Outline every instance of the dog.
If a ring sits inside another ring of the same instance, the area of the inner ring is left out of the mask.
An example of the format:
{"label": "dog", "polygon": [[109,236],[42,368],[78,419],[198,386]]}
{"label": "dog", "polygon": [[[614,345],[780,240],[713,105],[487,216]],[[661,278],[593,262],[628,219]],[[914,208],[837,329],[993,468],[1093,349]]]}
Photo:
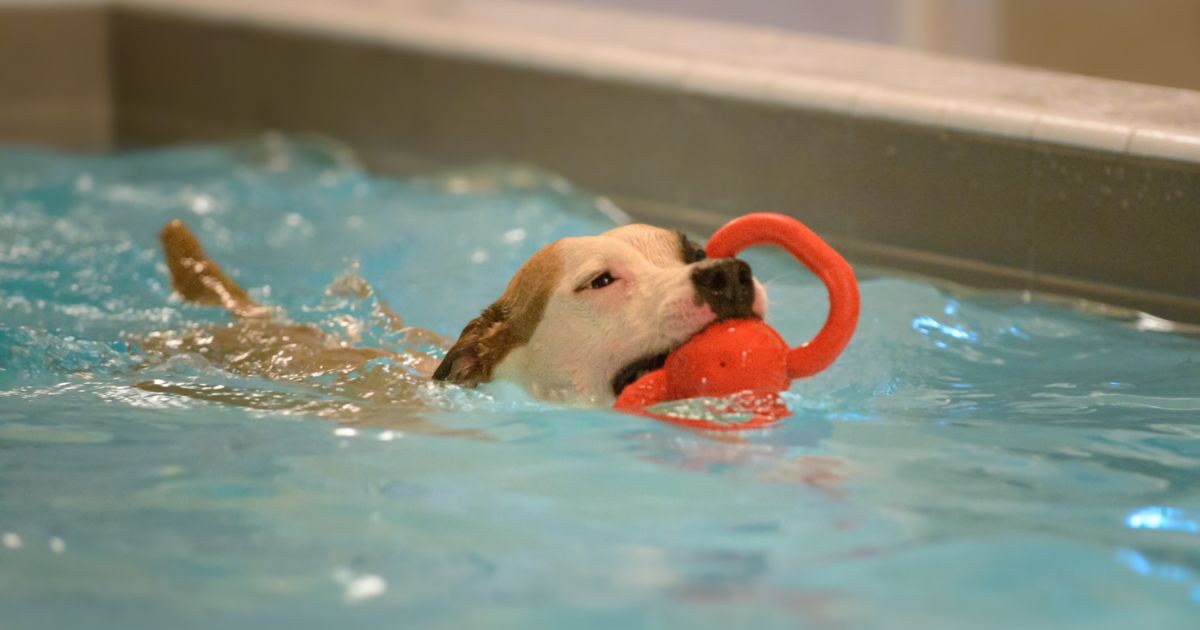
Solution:
{"label": "dog", "polygon": [[[283,380],[318,373],[344,373],[380,358],[396,359],[424,377],[469,388],[497,380],[514,382],[536,399],[580,406],[610,406],[624,388],[645,373],[662,366],[667,353],[709,325],[722,319],[765,315],[768,297],[747,263],[736,259],[707,260],[703,249],[681,233],[642,224],[624,225],[595,236],[563,238],[544,246],[519,268],[500,297],[467,325],[453,344],[429,331],[404,325],[402,319],[384,305],[388,325],[406,340],[448,349],[445,354],[407,351],[401,355],[381,349],[361,347],[311,326],[285,322],[278,310],[257,303],[210,259],[193,233],[178,219],[164,226],[160,238],[174,291],[186,302],[223,307],[236,318],[232,325],[177,335],[161,335],[146,342],[164,352],[201,352],[209,359],[234,372]],[[364,298],[372,290],[357,276],[335,281],[333,290]]]}

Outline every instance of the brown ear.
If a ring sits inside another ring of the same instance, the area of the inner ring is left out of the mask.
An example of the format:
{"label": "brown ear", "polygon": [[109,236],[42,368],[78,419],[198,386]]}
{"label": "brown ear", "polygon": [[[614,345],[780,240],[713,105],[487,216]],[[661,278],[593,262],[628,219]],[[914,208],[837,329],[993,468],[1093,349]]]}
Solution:
{"label": "brown ear", "polygon": [[511,349],[522,342],[513,332],[509,311],[502,302],[496,302],[466,326],[433,375],[434,380],[446,381],[468,388],[490,380],[495,367],[508,353]]}
{"label": "brown ear", "polygon": [[501,298],[468,324],[435,372],[433,379],[471,387],[491,380],[495,368],[515,348],[529,342],[544,312],[551,292],[561,272],[557,242],[540,249],[517,271]]}

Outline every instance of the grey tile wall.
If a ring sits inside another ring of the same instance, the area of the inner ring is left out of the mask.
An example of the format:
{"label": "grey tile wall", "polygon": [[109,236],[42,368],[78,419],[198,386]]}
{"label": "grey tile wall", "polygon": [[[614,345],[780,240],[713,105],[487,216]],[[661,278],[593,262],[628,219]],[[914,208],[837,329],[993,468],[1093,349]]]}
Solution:
{"label": "grey tile wall", "polygon": [[[834,242],[854,260],[932,275],[977,286],[1066,293],[1139,308],[1163,317],[1200,322],[1200,266],[1195,262],[1200,224],[1200,164],[1152,159],[779,104],[746,97],[709,95],[672,87],[419,50],[398,45],[126,7],[106,15],[99,8],[18,12],[23,47],[46,54],[41,73],[11,59],[0,63],[0,141],[32,141],[75,147],[155,144],[236,137],[268,130],[327,134],[347,142],[378,164],[396,164],[398,152],[418,155],[420,164],[454,164],[501,158],[536,163],[623,203],[635,216],[704,232],[730,216],[755,209],[793,213]],[[16,23],[6,15],[0,22],[0,41]],[[39,113],[37,103],[63,103]]]}

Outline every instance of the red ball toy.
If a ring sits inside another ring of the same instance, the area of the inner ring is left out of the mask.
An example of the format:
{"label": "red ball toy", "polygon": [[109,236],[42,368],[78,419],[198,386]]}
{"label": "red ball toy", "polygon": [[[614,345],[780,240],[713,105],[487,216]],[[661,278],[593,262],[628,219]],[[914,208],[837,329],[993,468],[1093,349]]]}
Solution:
{"label": "red ball toy", "polygon": [[[741,430],[766,427],[790,413],[777,395],[788,388],[792,379],[810,376],[822,371],[836,360],[853,335],[859,312],[859,294],[853,271],[843,258],[803,224],[790,217],[772,213],[754,213],[733,220],[712,235],[705,250],[709,258],[731,257],[751,245],[774,244],[786,250],[813,272],[825,284],[829,298],[829,314],[820,332],[808,342],[792,349],[777,332],[759,318],[734,319],[714,323],[668,355],[664,367],[643,376],[623,390],[615,404],[617,408],[635,411],[669,422],[710,430]],[[731,397],[731,406],[751,411],[748,421],[733,423],[681,418],[644,411],[645,407],[668,401],[699,397]]]}

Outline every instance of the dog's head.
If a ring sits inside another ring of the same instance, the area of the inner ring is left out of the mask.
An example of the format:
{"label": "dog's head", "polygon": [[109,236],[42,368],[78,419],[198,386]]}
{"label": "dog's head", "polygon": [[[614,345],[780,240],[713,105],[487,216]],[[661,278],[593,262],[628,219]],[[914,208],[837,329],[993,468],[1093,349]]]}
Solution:
{"label": "dog's head", "polygon": [[717,319],[765,314],[766,294],[746,263],[733,259],[705,260],[703,249],[679,233],[644,225],[627,225],[598,236],[562,239],[546,246],[529,259],[513,277],[502,297],[466,326],[433,377],[469,387],[498,378],[516,382],[537,398],[588,404],[608,404],[627,385],[647,371],[661,366],[666,354]]}

